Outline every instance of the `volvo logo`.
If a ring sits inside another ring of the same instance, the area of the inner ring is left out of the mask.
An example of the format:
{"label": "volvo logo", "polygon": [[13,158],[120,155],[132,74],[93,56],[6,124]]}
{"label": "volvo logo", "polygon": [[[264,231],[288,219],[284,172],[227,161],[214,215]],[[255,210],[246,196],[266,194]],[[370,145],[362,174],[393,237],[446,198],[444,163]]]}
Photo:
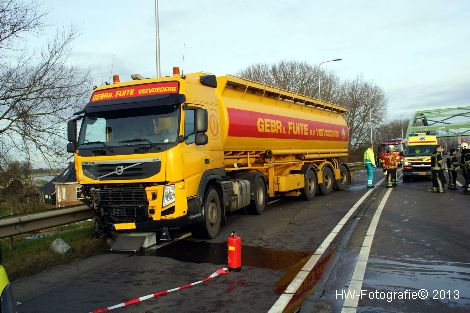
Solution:
{"label": "volvo logo", "polygon": [[117,166],[115,170],[115,173],[118,175],[122,175],[124,171],[124,167],[122,166]]}
{"label": "volvo logo", "polygon": [[116,167],[115,170],[106,174],[99,176],[98,179],[101,179],[109,176],[115,174],[119,176],[122,175],[125,170],[129,169],[142,164],[142,162],[138,162],[140,163],[136,163],[123,167],[125,166],[121,166],[121,165]]}

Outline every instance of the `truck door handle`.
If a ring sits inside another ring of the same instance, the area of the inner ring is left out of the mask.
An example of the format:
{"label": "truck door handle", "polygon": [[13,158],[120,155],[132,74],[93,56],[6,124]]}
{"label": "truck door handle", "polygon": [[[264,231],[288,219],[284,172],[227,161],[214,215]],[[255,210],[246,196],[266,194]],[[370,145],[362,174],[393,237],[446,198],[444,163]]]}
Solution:
{"label": "truck door handle", "polygon": [[210,164],[210,159],[205,158],[207,159],[205,159],[205,164]]}

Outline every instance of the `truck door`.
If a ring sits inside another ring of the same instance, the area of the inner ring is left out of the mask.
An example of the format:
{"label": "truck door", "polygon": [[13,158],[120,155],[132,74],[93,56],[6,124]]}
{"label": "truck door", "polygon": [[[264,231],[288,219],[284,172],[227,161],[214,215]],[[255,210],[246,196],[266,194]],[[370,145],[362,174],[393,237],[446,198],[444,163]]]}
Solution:
{"label": "truck door", "polygon": [[[209,168],[210,162],[210,157],[207,149],[207,145],[195,145],[195,135],[193,134],[188,137],[183,144],[183,172],[188,196],[192,196],[197,194],[197,192],[201,176]],[[186,107],[184,111],[184,135],[186,136],[194,131],[195,108]]]}

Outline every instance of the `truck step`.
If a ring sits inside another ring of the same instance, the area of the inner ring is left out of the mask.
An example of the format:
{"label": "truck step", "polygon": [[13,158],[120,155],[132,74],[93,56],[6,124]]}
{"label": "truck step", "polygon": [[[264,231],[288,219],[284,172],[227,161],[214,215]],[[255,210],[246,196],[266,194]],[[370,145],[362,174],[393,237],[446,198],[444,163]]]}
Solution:
{"label": "truck step", "polygon": [[116,240],[110,249],[112,251],[119,252],[138,252],[141,248],[145,249],[150,247],[156,245],[156,234],[152,232],[148,232],[144,233],[125,233],[119,234]]}

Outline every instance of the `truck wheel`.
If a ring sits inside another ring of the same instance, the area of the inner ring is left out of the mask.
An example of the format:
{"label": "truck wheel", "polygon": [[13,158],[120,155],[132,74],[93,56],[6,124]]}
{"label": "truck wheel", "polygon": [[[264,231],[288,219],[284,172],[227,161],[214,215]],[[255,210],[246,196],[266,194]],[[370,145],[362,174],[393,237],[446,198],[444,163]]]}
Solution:
{"label": "truck wheel", "polygon": [[343,164],[339,166],[340,174],[340,179],[335,181],[335,189],[340,191],[344,191],[351,180],[350,175],[349,169]]}
{"label": "truck wheel", "polygon": [[334,183],[334,176],[333,172],[330,167],[326,166],[322,168],[323,182],[324,183],[320,184],[320,190],[321,194],[325,195],[330,193],[333,191]]}
{"label": "truck wheel", "polygon": [[211,239],[215,238],[218,234],[220,229],[221,221],[221,208],[219,195],[215,189],[211,187],[207,192],[205,197],[204,206],[204,220],[192,226],[191,232],[194,237],[207,239]]}
{"label": "truck wheel", "polygon": [[265,183],[263,179],[260,175],[256,175],[253,182],[254,199],[250,204],[249,209],[248,207],[248,212],[252,214],[260,215],[263,213],[266,203],[266,187]]}
{"label": "truck wheel", "polygon": [[305,183],[304,182],[304,187],[301,191],[301,194],[304,199],[308,201],[312,200],[315,196],[318,190],[318,185],[316,173],[313,169],[308,169],[304,175]]}

